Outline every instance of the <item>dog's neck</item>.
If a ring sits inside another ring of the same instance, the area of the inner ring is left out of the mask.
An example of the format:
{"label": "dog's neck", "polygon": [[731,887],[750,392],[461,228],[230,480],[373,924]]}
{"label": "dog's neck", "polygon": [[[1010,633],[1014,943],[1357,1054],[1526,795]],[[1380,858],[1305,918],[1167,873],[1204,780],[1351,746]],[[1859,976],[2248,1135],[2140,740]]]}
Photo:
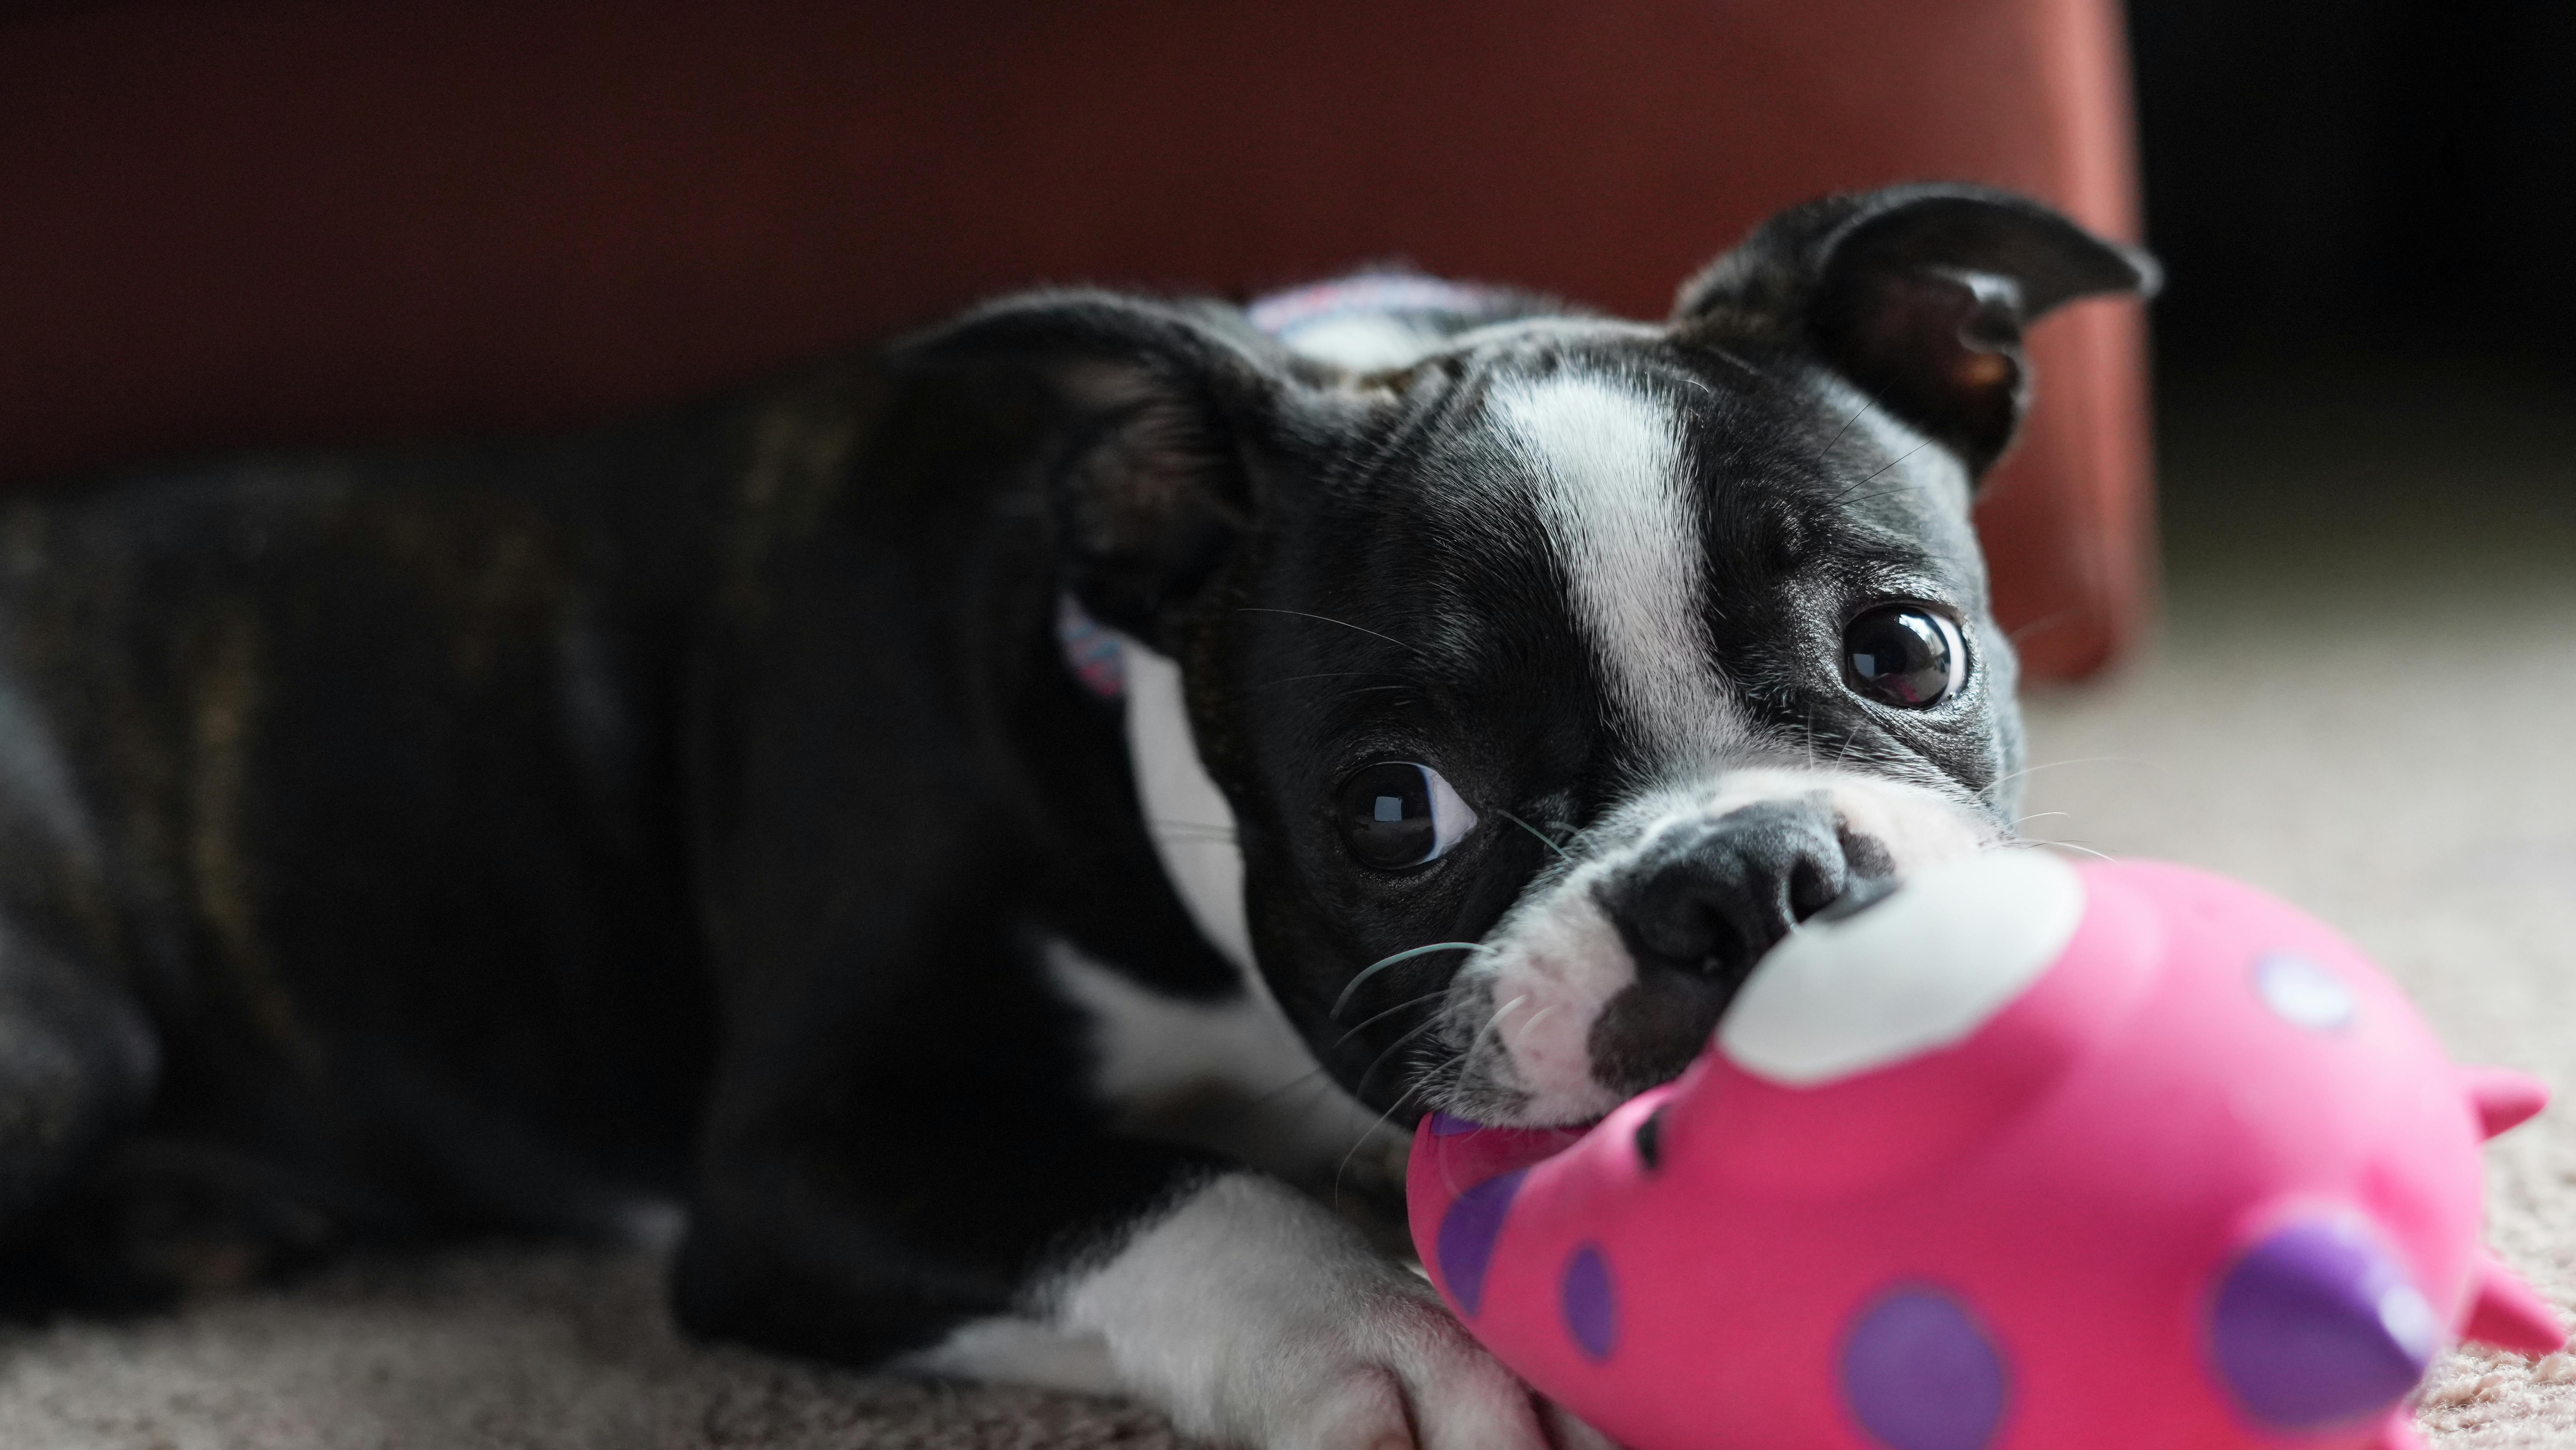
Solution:
{"label": "dog's neck", "polygon": [[1244,871],[1231,807],[1202,765],[1188,720],[1178,663],[1122,633],[1096,622],[1069,593],[1058,600],[1057,634],[1068,669],[1091,694],[1122,703],[1130,762],[1140,815],[1165,874],[1201,934],[1258,988],[1242,894]]}

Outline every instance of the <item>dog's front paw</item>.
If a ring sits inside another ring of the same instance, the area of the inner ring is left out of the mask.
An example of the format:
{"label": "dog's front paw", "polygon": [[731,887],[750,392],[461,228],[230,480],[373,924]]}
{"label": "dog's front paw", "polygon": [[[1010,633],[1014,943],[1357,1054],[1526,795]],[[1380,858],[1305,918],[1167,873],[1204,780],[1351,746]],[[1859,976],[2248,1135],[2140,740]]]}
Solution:
{"label": "dog's front paw", "polygon": [[1214,1388],[1220,1412],[1209,1429],[1272,1450],[1541,1450],[1548,1442],[1529,1390],[1464,1332],[1442,1306],[1402,1285],[1374,1286],[1323,1321],[1283,1322],[1271,1333],[1252,1336],[1273,1341],[1265,1353],[1241,1362]]}
{"label": "dog's front paw", "polygon": [[1241,1173],[1212,1181],[1105,1261],[1060,1290],[1059,1322],[1103,1337],[1125,1384],[1161,1405],[1184,1431],[1252,1450],[1549,1450],[1551,1432],[1527,1388],[1477,1344],[1419,1280],[1372,1252],[1342,1222],[1281,1184]]}

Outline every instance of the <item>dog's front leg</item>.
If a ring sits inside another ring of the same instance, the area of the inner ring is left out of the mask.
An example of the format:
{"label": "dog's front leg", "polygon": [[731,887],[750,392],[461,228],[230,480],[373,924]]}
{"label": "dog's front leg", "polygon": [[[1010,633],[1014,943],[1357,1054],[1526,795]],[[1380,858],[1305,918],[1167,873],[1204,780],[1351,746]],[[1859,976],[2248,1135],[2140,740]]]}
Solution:
{"label": "dog's front leg", "polygon": [[[1123,1388],[1154,1401],[1188,1432],[1247,1446],[1371,1450],[1418,1445],[1424,1450],[1519,1450],[1547,1443],[1529,1391],[1471,1340],[1420,1280],[1376,1253],[1339,1219],[1280,1182],[1249,1172],[1228,1170],[1192,1182],[1109,1244],[1053,1272],[1026,1301],[1027,1318],[1057,1334],[1098,1343]],[[925,1366],[990,1377],[1008,1363],[976,1364],[997,1345],[991,1326],[974,1326],[923,1358]]]}
{"label": "dog's front leg", "polygon": [[[1184,1431],[1252,1450],[1536,1450],[1551,1442],[1528,1390],[1473,1342],[1417,1278],[1376,1253],[1353,1228],[1283,1183],[1190,1153],[1057,1121],[1059,1105],[989,1098],[990,1115],[962,1102],[931,1124],[843,1119],[828,1133],[755,1131],[712,1153],[674,1285],[679,1315],[693,1330],[858,1366],[891,1364],[960,1377],[1134,1394],[1165,1410]],[[771,1151],[801,1141],[831,1152]]]}

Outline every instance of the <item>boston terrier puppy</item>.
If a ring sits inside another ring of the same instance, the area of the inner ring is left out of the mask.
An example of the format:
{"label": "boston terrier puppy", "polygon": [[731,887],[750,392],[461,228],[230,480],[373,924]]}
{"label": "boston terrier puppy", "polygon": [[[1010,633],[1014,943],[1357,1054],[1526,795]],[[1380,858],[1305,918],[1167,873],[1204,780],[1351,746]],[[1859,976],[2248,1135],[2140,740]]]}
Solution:
{"label": "boston terrier puppy", "polygon": [[1692,281],[1654,325],[1417,277],[1365,276],[1242,308],[1065,290],[1005,299],[897,347],[706,407],[582,438],[166,470],[15,495],[0,515],[0,1299],[133,1303],[365,1242],[511,1228],[676,1242],[674,1304],[692,1330],[833,1361],[1143,1394],[1190,1432],[1246,1446],[1522,1450],[1584,1438],[1484,1354],[1384,1246],[1408,1128],[1433,1108],[1489,1123],[1580,1124],[1684,1067],[1759,955],[1812,914],[1924,865],[2008,842],[2019,750],[2012,649],[1993,623],[1968,508],[2025,406],[2024,326],[2072,297],[2150,289],[2149,262],[2011,194],[1936,184],[1830,198],[1781,214]]}

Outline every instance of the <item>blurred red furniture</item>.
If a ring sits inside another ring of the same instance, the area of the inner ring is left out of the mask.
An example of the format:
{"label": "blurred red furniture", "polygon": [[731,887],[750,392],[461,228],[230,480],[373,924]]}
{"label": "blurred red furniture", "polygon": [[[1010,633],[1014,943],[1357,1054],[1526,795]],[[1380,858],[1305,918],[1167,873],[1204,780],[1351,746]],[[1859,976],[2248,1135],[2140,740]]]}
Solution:
{"label": "blurred red furniture", "polygon": [[[52,0],[0,18],[0,477],[15,480],[164,454],[572,423],[685,396],[1036,280],[1084,280],[1244,291],[1395,257],[1450,275],[1528,284],[1638,315],[1659,316],[1675,283],[1771,209],[1826,190],[1916,178],[1977,179],[2033,192],[2115,236],[2137,224],[2117,0],[1428,0],[1424,3],[972,0],[901,6],[850,0],[517,0],[231,0],[106,4]],[[2134,304],[2090,302],[2045,325],[2033,346],[2043,402],[1981,509],[2004,614],[2038,673],[2073,676],[2103,664],[2138,627],[2152,578],[2140,318]]]}

